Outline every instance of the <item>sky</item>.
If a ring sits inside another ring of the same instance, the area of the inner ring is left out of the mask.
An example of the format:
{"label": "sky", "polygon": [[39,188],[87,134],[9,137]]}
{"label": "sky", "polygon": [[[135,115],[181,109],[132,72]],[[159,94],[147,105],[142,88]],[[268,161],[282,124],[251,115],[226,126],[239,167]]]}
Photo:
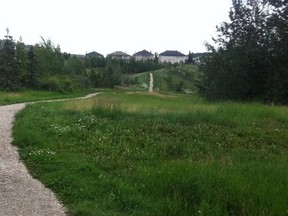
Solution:
{"label": "sky", "polygon": [[212,42],[211,38],[216,35],[216,26],[228,20],[228,16],[231,5],[231,0],[114,0],[11,0],[1,2],[0,25],[0,38],[2,39],[6,34],[6,28],[9,28],[10,34],[16,42],[21,37],[25,44],[35,44],[41,42],[43,37],[45,40],[50,39],[55,45],[59,45],[62,52],[66,52],[74,54],[84,54],[94,51],[106,55],[115,51],[122,51],[132,55],[137,52],[145,49],[154,53],[159,53],[169,50],[177,50],[185,54],[190,53],[205,52],[205,42]]}

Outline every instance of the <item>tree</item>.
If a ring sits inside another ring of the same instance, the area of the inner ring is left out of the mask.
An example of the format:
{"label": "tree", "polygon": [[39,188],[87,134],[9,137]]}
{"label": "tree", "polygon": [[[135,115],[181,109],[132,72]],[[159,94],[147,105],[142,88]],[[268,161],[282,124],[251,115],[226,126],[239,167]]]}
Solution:
{"label": "tree", "polygon": [[23,44],[22,39],[21,36],[19,41],[17,41],[16,46],[15,54],[19,75],[19,79],[21,83],[21,87],[23,85],[25,85],[25,78],[27,71],[27,63],[28,63],[26,47],[24,43]]}
{"label": "tree", "polygon": [[19,71],[17,65],[17,61],[15,57],[15,43],[12,36],[9,35],[9,30],[7,27],[6,31],[7,33],[5,37],[6,39],[3,40],[2,43],[0,50],[0,89],[3,90],[17,90],[20,88],[20,84]]}
{"label": "tree", "polygon": [[154,57],[154,63],[157,64],[159,63],[159,57],[158,53],[155,52]]}
{"label": "tree", "polygon": [[63,69],[65,74],[76,75],[82,75],[84,70],[84,66],[82,61],[78,58],[74,56],[67,58],[64,62],[64,67]]}
{"label": "tree", "polygon": [[51,41],[50,39],[46,40],[42,37],[42,42],[36,45],[35,48],[35,54],[37,61],[39,65],[40,74],[44,76],[54,75],[59,74],[63,74],[64,60],[64,58],[61,52],[61,50],[59,46],[56,47]]}
{"label": "tree", "polygon": [[287,64],[284,60],[287,56],[287,19],[285,19],[288,0],[232,0],[233,6],[229,14],[230,22],[224,22],[221,26],[217,27],[218,35],[214,40],[218,48],[208,45],[207,47],[212,51],[212,55],[206,58],[201,68],[205,75],[203,92],[205,96],[214,99],[258,100],[285,102],[284,98],[287,98]]}
{"label": "tree", "polygon": [[25,85],[27,88],[34,89],[38,89],[40,86],[40,76],[38,68],[38,66],[35,55],[34,51],[34,47],[33,46],[29,49],[27,57],[28,55],[27,72],[25,78]]}
{"label": "tree", "polygon": [[271,57],[270,66],[266,85],[270,87],[268,92],[267,99],[270,101],[275,102],[279,101],[283,103],[288,103],[288,61],[287,63],[288,55],[288,0],[268,0],[270,7],[271,15],[267,22],[267,26],[269,30],[267,37],[267,48]]}
{"label": "tree", "polygon": [[195,64],[195,62],[193,58],[193,52],[192,54],[189,50],[188,59],[188,64]]}

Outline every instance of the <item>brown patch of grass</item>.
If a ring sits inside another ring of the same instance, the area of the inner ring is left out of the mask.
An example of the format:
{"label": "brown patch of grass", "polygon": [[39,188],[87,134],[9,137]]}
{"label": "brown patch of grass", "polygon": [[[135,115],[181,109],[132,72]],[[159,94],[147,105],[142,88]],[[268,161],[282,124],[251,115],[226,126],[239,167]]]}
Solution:
{"label": "brown patch of grass", "polygon": [[95,102],[94,99],[90,98],[92,99],[78,100],[66,101],[63,105],[63,109],[68,110],[81,111],[85,111],[92,110],[94,106]]}
{"label": "brown patch of grass", "polygon": [[120,102],[118,99],[106,97],[98,96],[99,97],[87,99],[79,101],[76,100],[72,101],[65,102],[63,105],[63,109],[67,110],[82,111],[87,111],[91,110],[96,107],[102,107],[108,109],[114,109],[120,107]]}
{"label": "brown patch of grass", "polygon": [[8,93],[7,96],[7,97],[16,98],[20,98],[22,96],[21,93],[15,92],[10,92],[12,93]]}
{"label": "brown patch of grass", "polygon": [[145,91],[147,92],[141,91],[136,91],[138,92],[132,91],[126,91],[128,92],[124,92],[129,95],[133,94],[136,95],[134,94],[145,95],[149,95],[156,96],[164,98],[175,98],[179,96],[176,94],[165,94],[157,92],[151,92]]}

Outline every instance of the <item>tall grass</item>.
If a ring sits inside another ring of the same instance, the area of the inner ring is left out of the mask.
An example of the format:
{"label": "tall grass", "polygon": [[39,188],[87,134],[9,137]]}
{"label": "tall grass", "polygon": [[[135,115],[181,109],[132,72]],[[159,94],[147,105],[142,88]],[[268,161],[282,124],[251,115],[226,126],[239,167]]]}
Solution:
{"label": "tall grass", "polygon": [[288,209],[288,150],[288,107],[270,107],[259,104],[249,104],[227,103],[210,104],[195,96],[165,95],[156,94],[109,92],[85,101],[73,101],[62,103],[32,105],[18,114],[14,130],[14,143],[20,147],[21,156],[32,174],[51,188],[68,208],[70,215],[188,215],[288,215]]}
{"label": "tall grass", "polygon": [[89,93],[89,91],[82,91],[66,93],[57,92],[45,91],[40,91],[24,90],[26,91],[10,92],[6,92],[0,91],[0,105],[3,105],[16,103],[31,102],[35,101],[53,99],[72,98],[76,97],[83,96]]}
{"label": "tall grass", "polygon": [[100,107],[106,109],[116,109],[121,110],[126,112],[155,113],[185,113],[190,112],[203,111],[212,112],[217,107],[213,104],[209,104],[202,99],[197,96],[189,96],[181,95],[181,97],[176,94],[162,94],[156,93],[136,92],[132,92],[126,91],[124,95],[123,92],[118,91],[116,92],[112,92],[97,96],[97,98],[84,101],[83,103],[79,103],[71,101],[64,105],[64,109],[75,110],[81,111],[82,110],[91,110],[96,107],[96,108]]}

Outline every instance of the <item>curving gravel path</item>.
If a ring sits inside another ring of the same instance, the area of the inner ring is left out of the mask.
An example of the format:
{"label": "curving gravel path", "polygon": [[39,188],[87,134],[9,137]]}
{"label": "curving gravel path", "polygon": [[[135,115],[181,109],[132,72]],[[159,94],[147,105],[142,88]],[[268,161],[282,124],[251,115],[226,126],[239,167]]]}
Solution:
{"label": "curving gravel path", "polygon": [[[25,103],[1,106],[0,107],[0,216],[62,216],[66,215],[64,206],[60,204],[55,195],[40,182],[32,177],[25,166],[20,159],[17,148],[11,144],[12,140],[12,126],[16,113],[25,107]],[[98,94],[94,93],[81,98],[74,98],[77,99],[89,98]],[[62,100],[50,100],[44,102],[60,101]],[[65,100],[72,100],[70,99],[62,99]]]}

